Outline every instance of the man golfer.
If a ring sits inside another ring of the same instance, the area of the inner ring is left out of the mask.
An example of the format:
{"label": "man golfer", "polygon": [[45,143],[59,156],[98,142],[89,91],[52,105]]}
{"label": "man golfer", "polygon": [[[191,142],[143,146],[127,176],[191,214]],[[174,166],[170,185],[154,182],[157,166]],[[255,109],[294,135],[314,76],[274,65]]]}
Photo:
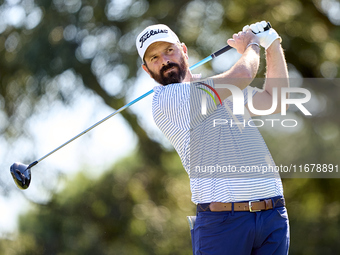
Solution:
{"label": "man golfer", "polygon": [[[248,254],[287,254],[289,246],[289,223],[284,201],[282,184],[278,173],[272,172],[261,173],[257,172],[244,173],[242,167],[260,166],[269,168],[275,164],[261,135],[256,127],[242,124],[248,123],[252,115],[248,110],[248,95],[250,95],[254,109],[265,110],[271,108],[275,87],[280,93],[280,88],[288,85],[288,73],[279,35],[274,29],[264,31],[266,21],[246,26],[227,43],[238,51],[242,56],[231,69],[213,77],[200,81],[193,81],[195,77],[188,68],[188,49],[170,28],[161,24],[149,26],[137,36],[136,45],[138,52],[143,61],[143,68],[160,86],[155,87],[152,108],[154,121],[173,145],[180,157],[183,165],[189,175],[193,202],[197,205],[197,219],[191,234],[194,254],[234,254],[239,255]],[[253,80],[258,70],[260,46],[266,49],[266,80],[262,90],[248,86]],[[216,83],[229,84],[242,91],[244,99],[245,115],[233,115],[233,96],[230,88],[217,88]],[[201,111],[202,98],[208,91],[212,92],[215,88],[223,103],[215,104],[213,98],[206,96],[206,111],[203,115]],[[213,125],[215,119],[224,119],[235,125]],[[280,112],[279,105],[274,113]]]}

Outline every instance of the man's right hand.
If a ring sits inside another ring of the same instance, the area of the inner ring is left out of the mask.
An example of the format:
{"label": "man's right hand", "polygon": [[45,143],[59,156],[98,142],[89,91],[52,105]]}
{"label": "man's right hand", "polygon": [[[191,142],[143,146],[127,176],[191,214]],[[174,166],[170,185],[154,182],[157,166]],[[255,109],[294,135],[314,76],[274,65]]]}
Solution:
{"label": "man's right hand", "polygon": [[255,43],[260,44],[259,38],[249,29],[245,31],[241,31],[237,34],[233,34],[233,39],[228,39],[227,43],[232,47],[236,49],[238,53],[243,54],[250,43]]}

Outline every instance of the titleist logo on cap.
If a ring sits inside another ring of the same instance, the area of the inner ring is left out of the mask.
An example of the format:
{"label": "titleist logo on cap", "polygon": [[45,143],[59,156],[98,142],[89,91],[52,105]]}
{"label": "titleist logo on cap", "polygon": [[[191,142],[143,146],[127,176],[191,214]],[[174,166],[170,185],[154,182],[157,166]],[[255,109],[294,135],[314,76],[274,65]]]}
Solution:
{"label": "titleist logo on cap", "polygon": [[156,30],[152,30],[148,31],[144,34],[141,37],[139,41],[141,43],[140,48],[144,47],[143,46],[143,43],[149,38],[154,35],[158,34],[159,33],[168,33],[168,30],[166,29],[160,29]]}

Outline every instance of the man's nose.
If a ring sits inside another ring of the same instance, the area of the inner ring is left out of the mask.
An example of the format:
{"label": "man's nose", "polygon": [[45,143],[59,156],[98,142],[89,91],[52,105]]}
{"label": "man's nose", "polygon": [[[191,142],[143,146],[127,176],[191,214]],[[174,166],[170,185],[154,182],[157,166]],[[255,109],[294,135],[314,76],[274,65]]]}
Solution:
{"label": "man's nose", "polygon": [[168,65],[170,63],[170,59],[169,58],[166,54],[162,54],[161,57],[162,62],[162,66]]}

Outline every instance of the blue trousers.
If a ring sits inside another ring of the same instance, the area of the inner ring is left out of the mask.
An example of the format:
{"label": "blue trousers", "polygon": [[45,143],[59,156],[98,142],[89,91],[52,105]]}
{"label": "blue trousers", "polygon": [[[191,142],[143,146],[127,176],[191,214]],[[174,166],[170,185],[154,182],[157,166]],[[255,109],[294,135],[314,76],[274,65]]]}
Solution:
{"label": "blue trousers", "polygon": [[288,254],[289,244],[289,222],[287,212],[285,206],[264,211],[254,212],[198,212],[194,228],[191,232],[193,251],[194,255],[275,255],[284,255]]}

